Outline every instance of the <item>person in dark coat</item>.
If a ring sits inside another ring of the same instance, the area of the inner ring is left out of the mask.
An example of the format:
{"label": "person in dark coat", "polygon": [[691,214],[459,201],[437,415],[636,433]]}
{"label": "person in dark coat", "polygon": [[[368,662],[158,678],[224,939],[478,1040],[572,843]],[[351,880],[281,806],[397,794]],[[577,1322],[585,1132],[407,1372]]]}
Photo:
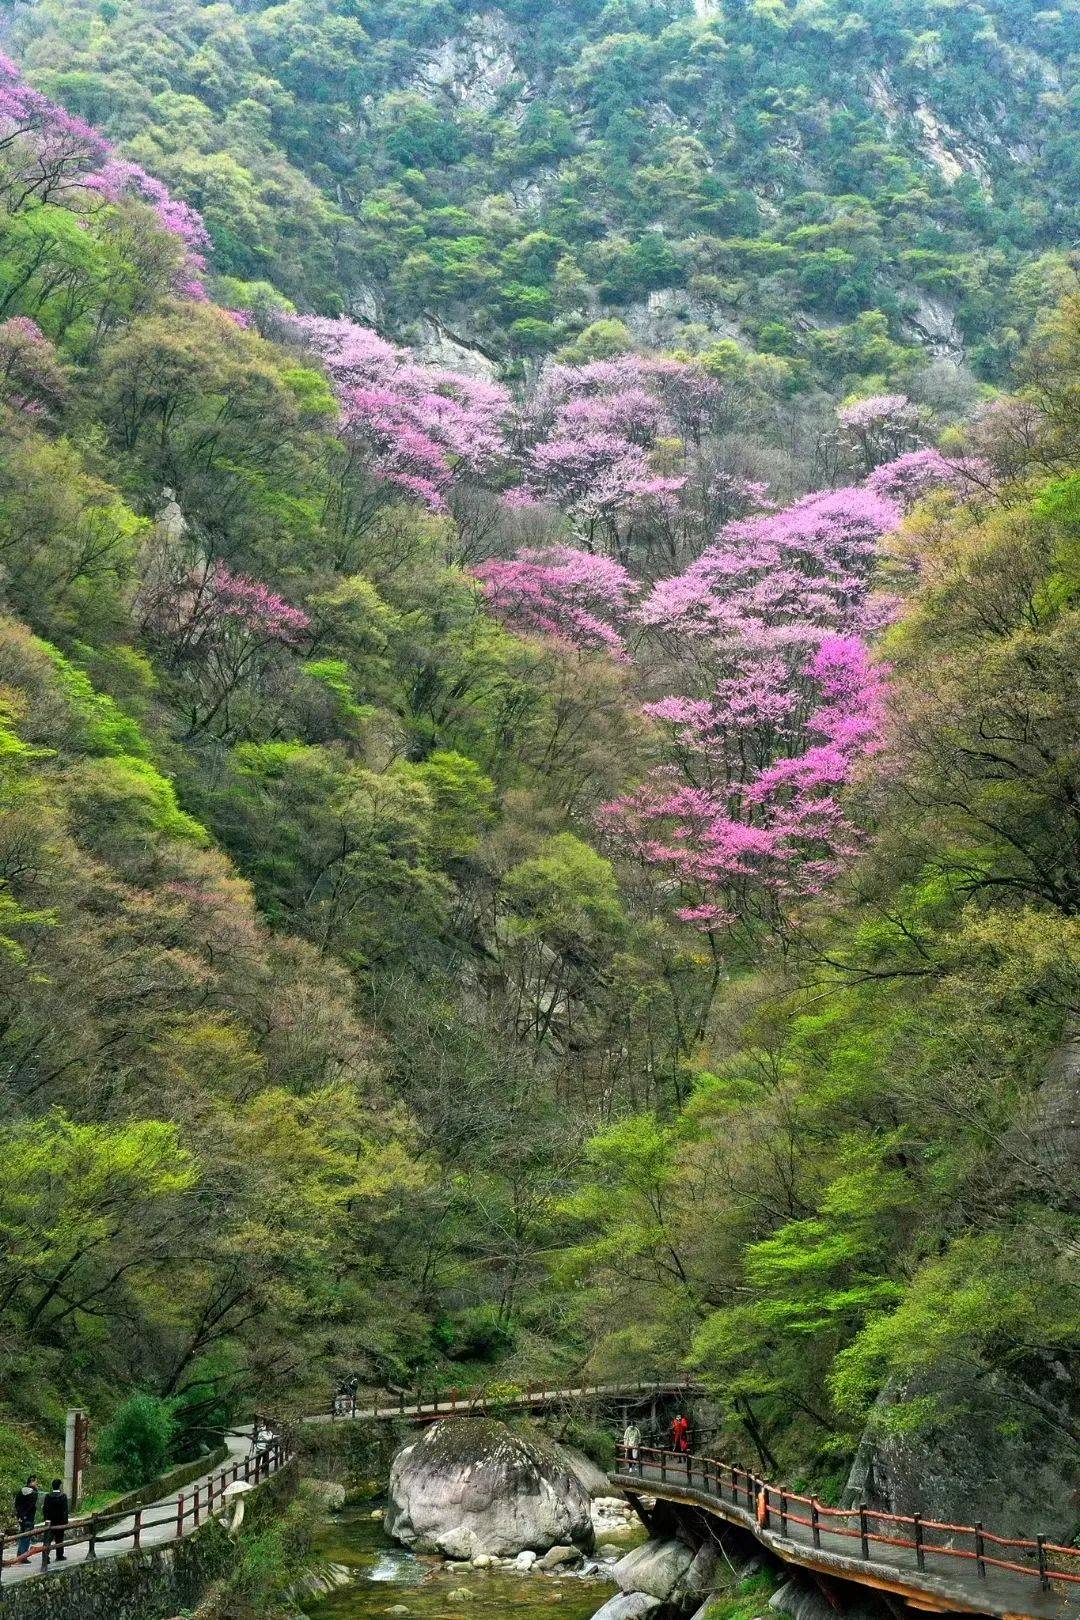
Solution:
{"label": "person in dark coat", "polygon": [[57,1562],[66,1560],[64,1545],[65,1530],[69,1520],[69,1501],[60,1479],[55,1477],[42,1502],[42,1514],[46,1524],[42,1557],[43,1566],[48,1564],[51,1546],[56,1545],[55,1557]]}
{"label": "person in dark coat", "polygon": [[15,1493],[14,1502],[14,1511],[20,1532],[17,1547],[17,1556],[20,1561],[26,1561],[28,1557],[37,1516],[38,1496],[38,1477],[32,1474],[28,1478],[26,1484]]}

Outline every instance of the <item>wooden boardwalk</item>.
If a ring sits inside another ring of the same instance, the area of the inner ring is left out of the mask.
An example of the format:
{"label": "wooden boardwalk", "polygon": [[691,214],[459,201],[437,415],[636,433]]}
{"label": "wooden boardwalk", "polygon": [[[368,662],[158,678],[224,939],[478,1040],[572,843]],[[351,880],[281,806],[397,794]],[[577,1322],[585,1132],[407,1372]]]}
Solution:
{"label": "wooden boardwalk", "polygon": [[858,1583],[919,1610],[1052,1620],[1080,1620],[1080,1549],[1053,1545],[1044,1538],[1002,1538],[980,1527],[945,1524],[915,1515],[894,1515],[863,1508],[836,1509],[769,1483],[737,1467],[699,1456],[640,1447],[635,1461],[621,1448],[613,1481],[639,1506],[642,1495],[692,1508],[748,1531],[778,1558],[819,1575]]}

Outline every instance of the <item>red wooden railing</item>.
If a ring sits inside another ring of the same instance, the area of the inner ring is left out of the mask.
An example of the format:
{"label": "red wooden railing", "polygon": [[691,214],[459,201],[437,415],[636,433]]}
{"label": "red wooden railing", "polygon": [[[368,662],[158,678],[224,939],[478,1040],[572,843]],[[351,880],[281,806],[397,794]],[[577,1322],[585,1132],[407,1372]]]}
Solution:
{"label": "red wooden railing", "polygon": [[[986,1530],[982,1524],[962,1525],[927,1518],[920,1514],[892,1514],[867,1507],[837,1508],[771,1483],[740,1467],[698,1455],[646,1447],[638,1447],[635,1458],[621,1445],[617,1447],[619,1478],[639,1478],[652,1486],[683,1486],[710,1498],[756,1532],[768,1532],[821,1549],[823,1534],[859,1543],[858,1557],[872,1564],[874,1546],[913,1551],[916,1572],[923,1572],[940,1560],[942,1569],[975,1566],[978,1576],[985,1579],[989,1568],[1037,1578],[1043,1590],[1050,1590],[1053,1582],[1080,1583],[1080,1548],[1054,1544],[1041,1535],[1030,1538],[1003,1537]],[[954,1545],[957,1537],[965,1539],[970,1545]],[[799,1526],[803,1535],[791,1533],[791,1526]]]}
{"label": "red wooden railing", "polygon": [[[241,1480],[257,1486],[279,1470],[293,1453],[288,1440],[276,1438],[260,1449],[229,1465],[188,1491],[179,1493],[175,1499],[146,1508],[100,1513],[71,1520],[64,1529],[64,1553],[85,1544],[87,1560],[98,1557],[100,1548],[123,1542],[134,1552],[141,1547],[145,1532],[169,1524],[172,1533],[163,1540],[179,1539],[222,1508],[228,1486]],[[33,1543],[22,1560],[12,1550],[22,1538],[22,1532],[0,1534],[0,1584],[4,1569],[40,1556],[47,1563],[47,1550],[40,1539],[44,1526],[37,1526],[32,1533]]]}

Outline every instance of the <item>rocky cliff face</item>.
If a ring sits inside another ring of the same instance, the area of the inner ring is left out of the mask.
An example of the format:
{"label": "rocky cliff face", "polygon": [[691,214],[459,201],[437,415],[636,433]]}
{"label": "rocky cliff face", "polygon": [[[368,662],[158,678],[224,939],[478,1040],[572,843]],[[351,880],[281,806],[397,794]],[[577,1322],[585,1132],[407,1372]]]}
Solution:
{"label": "rocky cliff face", "polygon": [[[1080,1376],[1075,1365],[1035,1351],[1008,1367],[989,1368],[985,1363],[935,1365],[904,1385],[887,1387],[879,1398],[848,1479],[845,1499],[904,1513],[916,1511],[951,1522],[982,1522],[1002,1533],[1026,1536],[1038,1533],[1069,1543],[1080,1531]],[[1019,1192],[1037,1194],[1075,1182],[1080,1155],[1080,1029],[1070,1028],[1035,1095],[1023,1128],[1009,1134],[1003,1142]],[[925,1403],[940,1415],[936,1421],[909,1432],[889,1424],[890,1411],[899,1403]],[[1046,1265],[1057,1266],[1063,1278],[1075,1272],[1077,1260],[1058,1233],[1047,1233]]]}

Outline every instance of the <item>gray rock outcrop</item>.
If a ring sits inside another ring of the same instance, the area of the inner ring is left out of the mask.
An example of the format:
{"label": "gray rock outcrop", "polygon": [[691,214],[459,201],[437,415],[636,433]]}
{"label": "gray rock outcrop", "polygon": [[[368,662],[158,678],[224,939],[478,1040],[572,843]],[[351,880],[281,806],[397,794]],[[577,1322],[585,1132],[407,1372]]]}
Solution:
{"label": "gray rock outcrop", "polygon": [[598,1611],[592,1620],[648,1620],[661,1606],[660,1601],[645,1592],[619,1593],[612,1598]]}
{"label": "gray rock outcrop", "polygon": [[681,1590],[695,1557],[694,1551],[679,1539],[651,1540],[634,1549],[615,1564],[611,1573],[623,1593],[645,1593],[660,1602],[668,1602]]}
{"label": "gray rock outcrop", "polygon": [[[918,1512],[949,1522],[982,1522],[999,1534],[1026,1536],[1041,1532],[1058,1541],[1076,1533],[1080,1495],[1080,1393],[1065,1366],[1049,1363],[1025,1379],[976,1367],[929,1371],[900,1388],[885,1389],[860,1445],[845,1489],[844,1502],[852,1506],[860,1501],[896,1513]],[[897,1400],[932,1400],[942,1413],[940,1419],[916,1431],[892,1427],[885,1420],[888,1407]]]}
{"label": "gray rock outcrop", "polygon": [[526,1550],[540,1554],[557,1545],[592,1550],[593,1534],[589,1497],[560,1447],[540,1437],[526,1437],[495,1420],[465,1418],[434,1424],[395,1458],[391,1468],[385,1524],[389,1535],[420,1552],[434,1552],[460,1560],[484,1554],[511,1558]]}
{"label": "gray rock outcrop", "polygon": [[564,1446],[560,1448],[575,1476],[591,1499],[611,1498],[612,1486],[606,1473],[584,1453],[574,1448]]}
{"label": "gray rock outcrop", "polygon": [[[769,1600],[768,1607],[776,1613],[794,1620],[836,1620],[836,1609],[810,1577],[793,1576],[779,1587]],[[877,1605],[872,1597],[865,1603],[857,1603],[849,1607],[846,1601],[843,1610],[844,1620],[887,1620],[889,1612],[884,1605]]]}
{"label": "gray rock outcrop", "polygon": [[699,1599],[712,1592],[719,1583],[720,1575],[720,1556],[716,1547],[711,1542],[705,1542],[698,1548],[679,1586],[679,1592],[685,1602]]}

